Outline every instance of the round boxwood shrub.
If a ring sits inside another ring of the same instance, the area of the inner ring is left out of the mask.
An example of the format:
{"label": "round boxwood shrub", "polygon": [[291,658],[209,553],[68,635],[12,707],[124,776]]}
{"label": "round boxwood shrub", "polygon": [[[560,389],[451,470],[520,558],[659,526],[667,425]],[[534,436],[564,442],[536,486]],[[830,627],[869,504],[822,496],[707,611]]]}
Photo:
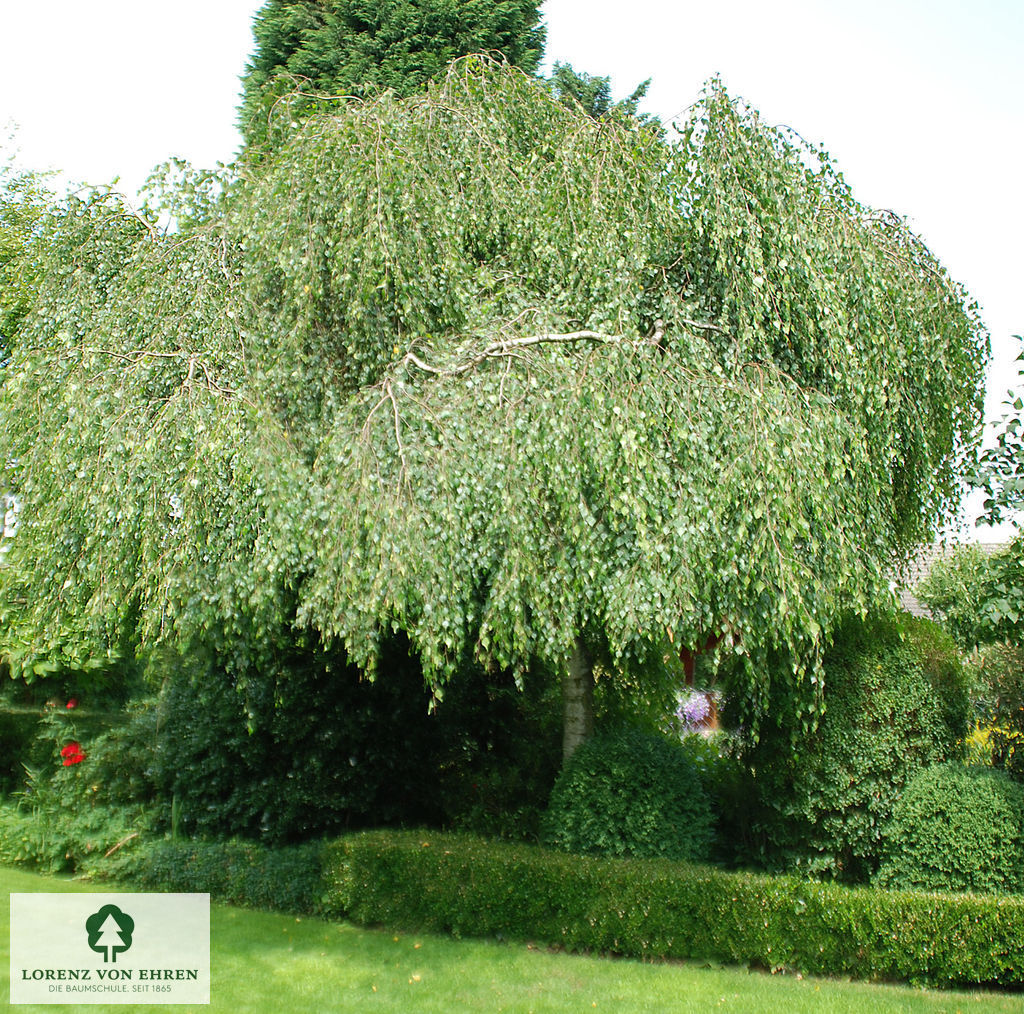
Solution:
{"label": "round boxwood shrub", "polygon": [[712,812],[695,763],[681,745],[662,736],[629,728],[596,736],[578,748],[557,778],[543,822],[543,843],[570,852],[599,855],[702,860],[708,857],[712,838]]}
{"label": "round boxwood shrub", "polygon": [[883,861],[875,878],[877,884],[891,888],[962,892],[1007,893],[1024,891],[1024,790],[1000,770],[945,764],[922,770],[909,782],[886,827],[883,839]]}

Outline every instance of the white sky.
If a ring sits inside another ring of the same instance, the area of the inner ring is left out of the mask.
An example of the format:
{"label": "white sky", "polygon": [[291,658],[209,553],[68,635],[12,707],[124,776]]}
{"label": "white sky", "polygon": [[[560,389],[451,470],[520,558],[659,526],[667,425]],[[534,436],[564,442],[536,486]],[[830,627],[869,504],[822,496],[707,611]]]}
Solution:
{"label": "white sky", "polygon": [[[705,79],[718,72],[731,94],[744,96],[770,122],[788,123],[812,143],[824,142],[862,202],[903,213],[937,255],[978,300],[993,337],[994,360],[989,379],[989,416],[996,415],[1005,392],[1016,380],[1014,334],[1024,333],[1022,168],[1024,161],[1024,3],[1020,0],[710,0],[698,4],[656,0],[545,0],[543,11],[548,28],[547,59],[569,61],[579,70],[612,76],[614,92],[621,97],[647,76],[653,79],[645,109],[669,119],[694,101]],[[207,167],[232,158],[239,141],[234,125],[239,81],[251,48],[250,19],[264,0],[180,0],[170,5],[132,0],[0,0],[0,128],[13,123],[22,163],[33,168],[58,168],[78,182],[108,183],[117,175],[125,192],[134,192],[154,165],[174,155]]]}

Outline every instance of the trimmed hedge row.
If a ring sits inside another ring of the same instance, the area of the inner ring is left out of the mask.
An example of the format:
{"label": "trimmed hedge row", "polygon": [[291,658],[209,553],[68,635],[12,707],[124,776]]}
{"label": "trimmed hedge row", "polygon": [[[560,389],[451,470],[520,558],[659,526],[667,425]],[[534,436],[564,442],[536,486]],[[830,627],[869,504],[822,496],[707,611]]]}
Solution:
{"label": "trimmed hedge row", "polygon": [[149,890],[209,892],[218,902],[388,926],[398,930],[529,941],[565,948],[649,959],[699,959],[829,975],[947,987],[995,986],[1024,988],[1024,898],[901,892],[726,871],[671,861],[585,857],[463,836],[415,832],[371,831],[322,843],[276,848],[245,842],[150,842],[122,861],[90,872]]}
{"label": "trimmed hedge row", "polygon": [[982,985],[1019,986],[1024,984],[1024,899],[898,892],[732,872],[662,860],[622,860],[575,856],[461,836],[408,832],[368,832],[331,842],[323,852],[326,912],[366,925],[383,924],[398,929],[535,941],[567,948],[649,958],[694,958],[870,979],[898,980],[945,987]]}
{"label": "trimmed hedge row", "polygon": [[131,882],[133,886],[152,891],[209,893],[217,901],[226,904],[299,914],[323,913],[322,843],[311,843],[273,848],[250,842],[231,840],[218,842],[189,841],[185,842],[160,841],[147,844],[123,862],[90,871],[93,876]]}

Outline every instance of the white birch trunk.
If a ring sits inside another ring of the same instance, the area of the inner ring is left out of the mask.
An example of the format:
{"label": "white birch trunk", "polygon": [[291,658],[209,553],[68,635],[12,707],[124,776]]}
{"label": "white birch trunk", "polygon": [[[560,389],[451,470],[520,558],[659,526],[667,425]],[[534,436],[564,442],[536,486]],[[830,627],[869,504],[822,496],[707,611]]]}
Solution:
{"label": "white birch trunk", "polygon": [[581,638],[576,638],[568,668],[563,678],[563,707],[564,721],[563,744],[563,764],[567,762],[577,748],[594,733],[594,713],[593,692],[594,684],[592,663]]}

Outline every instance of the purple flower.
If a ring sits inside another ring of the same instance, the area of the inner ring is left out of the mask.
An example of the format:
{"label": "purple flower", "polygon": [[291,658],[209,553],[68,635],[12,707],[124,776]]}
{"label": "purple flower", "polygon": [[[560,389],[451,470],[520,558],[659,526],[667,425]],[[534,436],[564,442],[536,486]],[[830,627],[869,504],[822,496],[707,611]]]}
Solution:
{"label": "purple flower", "polygon": [[707,695],[701,692],[692,692],[679,706],[677,713],[681,721],[692,727],[697,727],[705,721],[710,713],[710,705]]}
{"label": "purple flower", "polygon": [[684,736],[692,732],[706,730],[715,717],[717,703],[717,692],[686,689],[677,697],[677,707],[673,716],[675,729]]}

